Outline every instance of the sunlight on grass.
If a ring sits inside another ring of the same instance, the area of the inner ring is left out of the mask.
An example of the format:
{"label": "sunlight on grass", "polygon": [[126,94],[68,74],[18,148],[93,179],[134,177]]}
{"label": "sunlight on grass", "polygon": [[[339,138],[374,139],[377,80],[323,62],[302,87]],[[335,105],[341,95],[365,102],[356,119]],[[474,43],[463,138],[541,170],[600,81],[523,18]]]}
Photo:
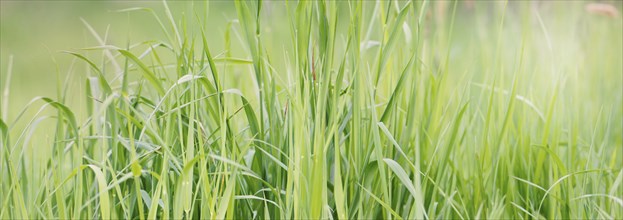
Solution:
{"label": "sunlight on grass", "polygon": [[[113,23],[76,17],[82,36],[72,27],[55,31],[67,41],[46,49],[70,43],[70,47],[48,53],[54,65],[22,56],[36,47],[10,46],[42,43],[35,40],[19,42],[18,21],[21,15],[3,16],[3,42],[0,90],[0,219],[432,219],[615,219],[623,217],[623,44],[621,3],[500,1],[237,1],[116,4],[98,3],[88,10],[115,18]],[[9,1],[2,6],[27,11],[24,5]],[[115,25],[128,26],[127,33],[111,31]]]}

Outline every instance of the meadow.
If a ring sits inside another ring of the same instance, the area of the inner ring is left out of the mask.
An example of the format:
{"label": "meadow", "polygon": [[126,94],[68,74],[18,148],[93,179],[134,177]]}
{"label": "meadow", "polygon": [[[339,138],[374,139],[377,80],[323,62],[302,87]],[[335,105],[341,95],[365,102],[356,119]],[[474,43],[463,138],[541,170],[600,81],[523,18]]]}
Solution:
{"label": "meadow", "polygon": [[392,1],[235,1],[163,1],[159,2],[107,1],[80,2],[70,1],[0,1],[0,219],[619,219],[623,218],[623,20],[620,14],[622,2],[560,1]]}

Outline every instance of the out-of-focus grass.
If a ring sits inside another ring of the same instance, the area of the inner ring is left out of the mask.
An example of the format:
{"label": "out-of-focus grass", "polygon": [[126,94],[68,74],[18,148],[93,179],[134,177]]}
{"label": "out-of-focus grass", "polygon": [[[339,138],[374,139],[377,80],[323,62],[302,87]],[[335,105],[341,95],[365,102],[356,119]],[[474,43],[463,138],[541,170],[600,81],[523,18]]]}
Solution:
{"label": "out-of-focus grass", "polygon": [[[153,21],[153,17],[150,12],[126,13],[118,10],[132,8],[152,8],[156,13],[163,14],[164,10],[159,2],[105,1],[84,2],[76,1],[9,1],[0,1],[0,37],[0,62],[2,73],[6,74],[10,57],[13,57],[12,73],[9,91],[11,96],[7,103],[13,109],[6,113],[9,119],[14,120],[26,104],[37,96],[51,96],[57,93],[58,88],[66,84],[70,88],[83,89],[86,78],[85,69],[76,58],[63,52],[100,45],[98,41],[86,27],[85,22],[95,28],[108,44],[121,45],[164,39],[165,37],[158,23]],[[214,12],[206,24],[216,27],[214,31],[222,32],[224,27],[220,25],[235,17],[234,6],[225,2],[214,2],[212,7],[218,8],[218,14]],[[172,11],[180,12],[174,17],[181,17],[183,13],[193,14],[193,4],[186,2],[169,2]],[[68,105],[83,108],[83,97],[71,95],[65,98]],[[47,136],[51,131],[42,125],[43,129],[33,131],[38,136]],[[224,36],[215,34],[207,36],[212,40],[221,42]],[[27,121],[23,120],[15,124],[17,130],[23,129]],[[27,110],[26,114],[33,115],[38,111],[32,108]],[[78,117],[89,117],[78,111]],[[43,112],[49,113],[48,109]]]}
{"label": "out-of-focus grass", "polygon": [[0,126],[0,218],[294,218],[408,218],[492,218],[622,218],[623,146],[623,54],[621,17],[593,13],[585,7],[588,2],[420,1],[394,1],[208,2],[30,2],[2,1],[0,91],[2,116]]}
{"label": "out-of-focus grass", "polygon": [[[58,70],[63,78],[71,68],[78,68],[71,64],[74,57],[59,53],[62,51],[73,50],[97,45],[97,41],[87,29],[81,19],[82,18],[95,28],[102,36],[108,32],[107,42],[112,44],[121,45],[128,43],[128,39],[133,43],[165,38],[158,24],[149,13],[122,13],[117,11],[121,9],[140,7],[151,8],[161,15],[163,11],[159,2],[140,1],[93,1],[89,2],[73,1],[9,1],[0,1],[1,6],[0,21],[0,34],[2,38],[0,42],[0,63],[4,68],[2,72],[6,73],[10,54],[14,56],[14,69],[15,73],[12,77],[12,93],[11,106],[23,107],[32,97],[55,93]],[[222,32],[224,27],[219,25],[235,17],[233,6],[224,2],[214,2],[212,7],[220,9],[212,13],[208,24],[217,28],[213,31]],[[175,17],[180,17],[182,13],[191,14],[192,5],[187,2],[170,2],[170,8],[178,13]],[[70,80],[73,87],[80,87],[86,76],[82,74],[73,74]],[[210,39],[222,41],[223,35],[209,35]],[[8,114],[15,118],[17,111],[12,111]]]}

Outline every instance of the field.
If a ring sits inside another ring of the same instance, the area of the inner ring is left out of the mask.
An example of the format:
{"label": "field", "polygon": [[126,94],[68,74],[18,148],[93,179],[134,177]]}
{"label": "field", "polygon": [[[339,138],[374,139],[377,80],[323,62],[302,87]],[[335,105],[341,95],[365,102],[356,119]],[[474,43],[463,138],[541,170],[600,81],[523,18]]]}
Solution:
{"label": "field", "polygon": [[620,1],[425,1],[173,1],[152,2],[134,1],[7,1],[0,1],[0,219],[619,219],[623,218],[623,24]]}

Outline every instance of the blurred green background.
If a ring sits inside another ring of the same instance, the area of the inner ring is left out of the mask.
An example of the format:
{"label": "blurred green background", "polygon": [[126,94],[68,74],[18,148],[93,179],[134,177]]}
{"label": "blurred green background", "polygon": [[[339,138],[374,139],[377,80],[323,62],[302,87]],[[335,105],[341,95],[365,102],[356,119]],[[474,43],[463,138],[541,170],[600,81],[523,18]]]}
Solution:
{"label": "blurred green background", "polygon": [[[139,7],[152,8],[160,15],[164,14],[161,2],[147,1],[2,1],[1,3],[0,28],[0,50],[2,73],[6,75],[10,55],[13,55],[13,73],[11,81],[11,94],[9,102],[12,110],[15,106],[20,109],[34,96],[49,96],[54,97],[56,90],[57,70],[63,80],[72,67],[78,71],[71,78],[72,86],[83,86],[86,75],[80,72],[85,70],[83,63],[78,62],[72,66],[73,57],[59,51],[74,51],[82,53],[79,48],[98,46],[99,44],[81,20],[81,18],[90,24],[102,37],[107,33],[106,44],[121,46],[125,45],[129,42],[134,43],[150,40],[165,40],[164,35],[150,13],[142,11],[126,12],[116,12],[121,9]],[[192,8],[192,2],[171,2],[169,5],[173,11],[179,12],[188,11]],[[231,10],[228,14],[235,16],[232,5],[225,2],[214,2],[221,10]],[[224,16],[214,16],[214,22],[224,22]],[[11,111],[9,118],[13,118],[18,111]],[[214,37],[218,35],[209,35]]]}
{"label": "blurred green background", "polygon": [[[96,61],[101,51],[86,51],[81,49],[100,45],[81,19],[87,22],[108,44],[120,47],[148,41],[169,42],[153,15],[147,11],[118,12],[119,10],[138,7],[151,9],[169,28],[162,2],[158,1],[21,1],[1,0],[0,5],[0,79],[4,86],[11,56],[13,60],[7,122],[11,123],[30,100],[37,96],[57,97],[57,88],[61,88],[67,82],[70,94],[82,92],[89,69],[84,63],[60,51],[74,51],[86,55]],[[621,14],[613,17],[587,11],[586,5],[596,1],[509,1],[503,33],[505,50],[511,51],[501,55],[511,57],[516,55],[513,51],[519,51],[522,36],[528,36],[527,42],[531,48],[530,56],[539,56],[538,63],[531,63],[536,67],[569,65],[564,62],[572,62],[580,56],[594,66],[579,67],[583,74],[597,74],[587,78],[586,84],[573,86],[595,96],[611,94],[610,100],[621,102],[621,66],[609,65],[617,62],[621,65]],[[435,49],[441,54],[450,46],[451,63],[458,69],[465,68],[469,71],[482,71],[479,65],[493,55],[480,50],[483,45],[473,45],[485,39],[491,39],[491,48],[495,46],[495,33],[500,21],[495,19],[493,8],[503,7],[504,1],[459,1],[454,29],[454,36],[450,44],[445,44],[443,28],[430,27],[425,29],[433,39],[437,37],[442,40],[433,40]],[[197,17],[207,16],[201,20],[215,55],[223,53],[224,36],[228,26],[238,18],[233,3],[229,1],[211,1],[208,9],[203,2],[187,1],[170,1],[168,4],[176,21],[182,23],[184,17],[189,23],[196,23]],[[282,1],[265,1],[263,7],[263,38],[267,49],[273,54],[282,54],[292,47],[288,37],[290,31],[284,10],[278,7],[286,7]],[[450,20],[452,1],[436,1],[431,4],[436,14],[427,19]],[[84,96],[70,96],[67,105],[74,107],[78,118],[82,118]],[[554,84],[541,81],[544,79],[560,80],[554,77],[532,77],[548,70],[534,68],[526,77],[537,79],[534,87]],[[236,42],[232,42],[234,57],[249,58],[248,54]],[[17,126],[25,124],[37,112],[38,108],[30,108]],[[277,70],[284,70],[286,61],[282,57],[271,57]],[[594,99],[595,103],[587,103],[587,113],[603,104],[603,99]],[[538,11],[549,36],[544,36],[536,15],[529,11]],[[620,10],[623,1],[605,1]],[[198,36],[197,25],[189,25],[193,35]],[[527,35],[522,30],[532,30]],[[548,48],[552,41],[555,48]]]}

